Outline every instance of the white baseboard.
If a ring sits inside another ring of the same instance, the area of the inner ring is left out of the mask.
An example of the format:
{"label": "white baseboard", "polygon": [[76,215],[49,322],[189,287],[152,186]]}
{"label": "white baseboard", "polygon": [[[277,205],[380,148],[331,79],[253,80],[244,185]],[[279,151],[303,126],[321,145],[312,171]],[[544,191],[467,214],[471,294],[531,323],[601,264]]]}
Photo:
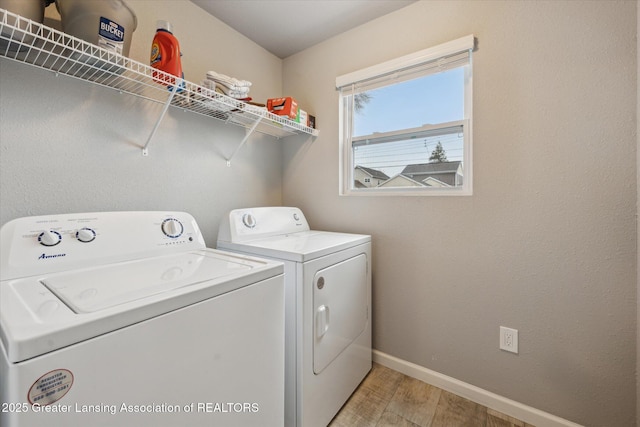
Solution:
{"label": "white baseboard", "polygon": [[373,361],[411,377],[453,393],[467,399],[538,427],[584,427],[578,424],[515,401],[429,369],[373,349]]}

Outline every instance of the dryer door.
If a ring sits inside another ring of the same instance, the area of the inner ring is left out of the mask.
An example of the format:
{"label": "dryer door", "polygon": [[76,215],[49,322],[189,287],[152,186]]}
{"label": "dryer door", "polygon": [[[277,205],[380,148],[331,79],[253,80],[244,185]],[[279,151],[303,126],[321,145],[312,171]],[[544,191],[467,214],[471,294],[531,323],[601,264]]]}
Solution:
{"label": "dryer door", "polygon": [[314,331],[314,354],[313,361],[315,374],[319,374],[347,347],[364,331],[367,323],[367,260],[365,254],[360,254],[354,257],[320,270],[315,275],[313,281]]}

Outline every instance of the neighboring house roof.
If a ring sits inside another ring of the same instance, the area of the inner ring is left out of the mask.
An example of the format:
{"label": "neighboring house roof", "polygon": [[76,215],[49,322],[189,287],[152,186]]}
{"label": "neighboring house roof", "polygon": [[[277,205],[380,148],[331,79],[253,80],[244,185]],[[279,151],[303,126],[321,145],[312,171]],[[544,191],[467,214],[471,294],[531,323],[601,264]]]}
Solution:
{"label": "neighboring house roof", "polygon": [[453,161],[449,162],[437,162],[418,164],[407,165],[401,173],[401,174],[429,185],[426,181],[429,177],[431,177],[444,184],[452,186],[456,185],[456,174],[461,173],[461,161]]}
{"label": "neighboring house roof", "polygon": [[354,183],[354,187],[357,188],[368,188],[367,186],[358,180],[355,180]]}
{"label": "neighboring house roof", "polygon": [[361,166],[356,166],[355,169],[359,169],[369,175],[373,178],[378,179],[388,180],[389,178],[390,177],[381,171],[374,169]]}
{"label": "neighboring house roof", "polygon": [[402,174],[398,174],[386,181],[377,186],[380,187],[390,187],[415,186],[424,187],[424,184]]}
{"label": "neighboring house roof", "polygon": [[443,182],[431,176],[429,176],[429,177],[423,180],[422,179],[422,183],[428,186],[437,187],[450,187],[450,185]]}
{"label": "neighboring house roof", "polygon": [[436,162],[419,164],[415,164],[407,165],[401,173],[409,176],[417,174],[449,173],[455,173],[458,169],[461,164],[461,161],[452,161],[450,162]]}

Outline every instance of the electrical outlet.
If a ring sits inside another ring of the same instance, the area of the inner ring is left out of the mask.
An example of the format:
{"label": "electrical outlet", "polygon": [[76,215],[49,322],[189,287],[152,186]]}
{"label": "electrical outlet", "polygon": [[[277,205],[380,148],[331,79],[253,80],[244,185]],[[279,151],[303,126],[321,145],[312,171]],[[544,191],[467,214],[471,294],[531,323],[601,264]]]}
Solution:
{"label": "electrical outlet", "polygon": [[501,326],[500,327],[500,349],[510,352],[518,354],[518,330]]}

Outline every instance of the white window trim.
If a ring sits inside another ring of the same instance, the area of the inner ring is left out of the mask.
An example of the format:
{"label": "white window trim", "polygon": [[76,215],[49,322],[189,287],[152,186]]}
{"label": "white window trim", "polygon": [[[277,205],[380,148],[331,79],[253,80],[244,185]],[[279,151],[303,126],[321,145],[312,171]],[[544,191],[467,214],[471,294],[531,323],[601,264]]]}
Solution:
{"label": "white window trim", "polygon": [[441,57],[471,49],[474,47],[474,35],[469,35],[464,37],[407,55],[337,77],[336,80],[336,87],[341,88],[356,83],[379,77],[387,74],[391,74],[398,70],[415,66],[437,59]]}
{"label": "white window trim", "polygon": [[[353,170],[354,169],[351,142],[345,140],[344,123],[344,104],[341,95],[338,100],[340,121],[339,138],[339,160],[340,164],[339,183],[339,194],[346,196],[469,196],[473,194],[472,129],[472,90],[472,56],[470,56],[465,78],[465,119],[459,122],[464,126],[464,137],[463,144],[464,148],[463,161],[466,166],[465,170],[464,183],[463,187],[433,188],[415,188],[411,187],[377,188],[373,187],[364,189],[352,188]],[[472,34],[458,39],[411,54],[340,76],[336,77],[336,88],[340,89],[348,86],[389,75],[397,71],[419,65],[449,55],[468,50],[473,50],[476,41]]]}

